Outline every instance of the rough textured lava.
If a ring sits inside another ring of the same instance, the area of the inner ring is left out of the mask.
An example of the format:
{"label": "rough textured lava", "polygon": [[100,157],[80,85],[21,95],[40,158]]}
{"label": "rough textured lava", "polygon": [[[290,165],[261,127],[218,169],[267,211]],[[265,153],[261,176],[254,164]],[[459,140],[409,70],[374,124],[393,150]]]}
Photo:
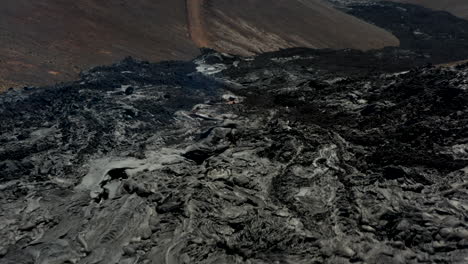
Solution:
{"label": "rough textured lava", "polygon": [[407,57],[414,57],[415,52],[421,58],[426,58],[430,63],[440,64],[463,61],[468,58],[468,20],[463,19],[447,12],[439,11],[431,9],[418,5],[385,1],[353,0],[330,0],[340,9],[347,13],[392,32],[401,41],[398,49],[403,57],[403,50]]}
{"label": "rough textured lava", "polygon": [[462,0],[446,0],[442,1],[438,0],[392,0],[392,1],[405,3],[409,3],[423,6],[437,10],[442,10],[447,11],[464,19],[468,19],[468,1]]}
{"label": "rough textured lava", "polygon": [[[83,74],[79,81],[50,87],[9,91],[0,97],[0,264],[30,263],[155,263],[427,263],[466,263],[468,258],[468,188],[468,64],[447,68],[423,67],[395,73],[387,70],[407,67],[403,61],[377,53],[330,52],[302,49],[293,49],[247,58],[207,51],[192,62],[165,62],[154,64],[127,59],[113,66],[96,68]],[[332,65],[333,57],[342,63]]]}

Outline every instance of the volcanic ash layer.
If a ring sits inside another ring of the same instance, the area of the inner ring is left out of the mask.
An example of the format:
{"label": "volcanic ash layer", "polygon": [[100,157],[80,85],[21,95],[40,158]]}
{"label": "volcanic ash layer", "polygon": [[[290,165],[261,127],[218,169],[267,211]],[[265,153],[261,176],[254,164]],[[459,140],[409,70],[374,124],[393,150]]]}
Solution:
{"label": "volcanic ash layer", "polygon": [[79,81],[59,86],[8,92],[0,97],[0,263],[126,263],[466,263],[468,256],[467,194],[468,154],[468,64],[452,68],[422,67],[399,73],[377,72],[354,74],[352,68],[340,67],[316,68],[317,55],[303,50],[288,50],[250,58],[241,58],[209,52],[191,62],[167,62],[152,64],[128,59],[110,67],[99,67],[85,73]]}

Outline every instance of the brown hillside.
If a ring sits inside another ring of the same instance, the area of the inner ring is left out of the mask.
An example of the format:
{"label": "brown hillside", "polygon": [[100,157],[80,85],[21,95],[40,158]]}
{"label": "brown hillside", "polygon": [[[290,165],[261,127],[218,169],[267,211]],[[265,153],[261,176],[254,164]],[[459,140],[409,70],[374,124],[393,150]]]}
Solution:
{"label": "brown hillside", "polygon": [[38,85],[75,78],[78,71],[96,65],[108,64],[119,60],[126,56],[130,56],[153,61],[171,59],[188,59],[199,53],[198,49],[189,38],[186,23],[185,0],[157,1],[146,0],[114,1],[82,0],[78,1],[58,0],[35,1],[31,0],[5,0],[0,3],[0,78],[10,81],[3,86],[13,83]]}
{"label": "brown hillside", "polygon": [[364,50],[380,48],[387,46],[396,46],[400,43],[397,38],[384,30],[341,12],[320,0],[244,0],[240,5],[238,1],[224,0],[205,0],[206,9],[205,14],[207,26],[212,40],[211,46],[217,49],[224,49],[232,53],[249,54],[273,50],[281,48],[303,46],[317,48],[351,48]]}
{"label": "brown hillside", "polygon": [[153,61],[176,59],[188,59],[199,54],[198,47],[211,47],[222,51],[243,54],[248,54],[288,47],[301,46],[320,48],[346,48],[369,49],[398,44],[398,40],[390,33],[336,10],[318,0],[244,0],[240,1],[222,0],[122,0],[110,1],[88,0],[73,1],[65,0],[5,0],[0,2],[0,90],[13,86],[30,85],[42,85],[76,78],[77,73],[92,66],[113,63],[127,56]]}

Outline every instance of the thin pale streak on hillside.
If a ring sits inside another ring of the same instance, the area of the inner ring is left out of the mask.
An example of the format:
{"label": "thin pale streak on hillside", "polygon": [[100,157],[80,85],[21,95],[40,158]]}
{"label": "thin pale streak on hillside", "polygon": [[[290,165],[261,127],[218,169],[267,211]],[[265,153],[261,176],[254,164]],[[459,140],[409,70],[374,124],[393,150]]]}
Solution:
{"label": "thin pale streak on hillside", "polygon": [[208,47],[210,42],[207,35],[206,29],[204,24],[203,13],[203,6],[204,0],[186,0],[187,4],[187,20],[190,36],[193,42],[199,47]]}

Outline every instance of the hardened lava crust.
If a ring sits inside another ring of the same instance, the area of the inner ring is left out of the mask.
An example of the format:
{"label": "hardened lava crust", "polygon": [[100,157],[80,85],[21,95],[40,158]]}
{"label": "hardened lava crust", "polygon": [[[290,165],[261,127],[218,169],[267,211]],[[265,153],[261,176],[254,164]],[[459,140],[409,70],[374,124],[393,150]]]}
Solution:
{"label": "hardened lava crust", "polygon": [[[0,98],[0,263],[159,263],[466,263],[468,256],[467,194],[468,150],[468,64],[447,68],[427,65],[403,69],[411,64],[386,62],[383,53],[339,52],[292,49],[250,57],[238,57],[206,50],[194,61],[151,63],[127,59],[115,65],[96,68],[84,73],[79,81],[49,87],[7,91]],[[324,63],[338,57],[342,64]],[[365,61],[375,63],[376,67],[365,67]],[[360,61],[353,59],[361,53]]]}

